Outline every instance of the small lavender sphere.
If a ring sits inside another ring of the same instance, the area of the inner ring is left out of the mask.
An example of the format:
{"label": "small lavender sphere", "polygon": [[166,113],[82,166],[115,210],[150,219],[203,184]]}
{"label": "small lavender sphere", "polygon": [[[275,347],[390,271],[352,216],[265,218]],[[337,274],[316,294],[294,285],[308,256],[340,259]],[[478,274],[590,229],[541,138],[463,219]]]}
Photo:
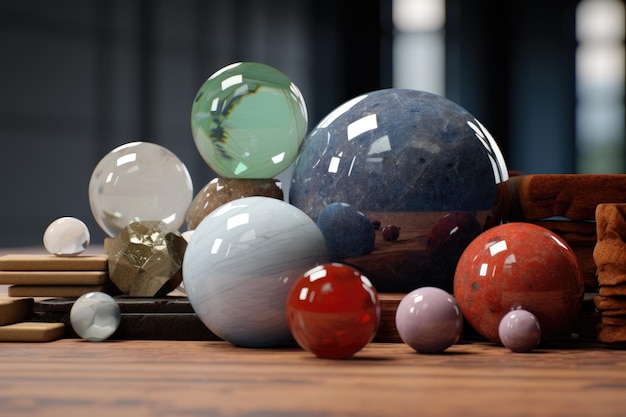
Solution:
{"label": "small lavender sphere", "polygon": [[94,342],[99,342],[108,339],[117,329],[121,321],[121,310],[114,298],[107,294],[102,292],[89,292],[79,297],[74,303],[70,311],[70,322],[77,335],[84,339]]}
{"label": "small lavender sphere", "polygon": [[420,353],[441,353],[459,340],[463,325],[463,318],[455,298],[447,292],[437,287],[421,287],[410,292],[401,300],[396,311],[395,320],[397,330],[402,341]]}
{"label": "small lavender sphere", "polygon": [[503,345],[512,351],[520,353],[529,352],[539,344],[541,337],[541,329],[538,319],[530,312],[526,310],[518,309],[509,312],[503,317],[499,325],[499,336]]}
{"label": "small lavender sphere", "polygon": [[328,205],[322,209],[317,219],[316,223],[326,240],[330,260],[334,262],[341,262],[347,258],[360,256],[368,254],[373,251],[375,242],[375,231],[372,222],[362,213],[349,204],[337,202]]}
{"label": "small lavender sphere", "polygon": [[99,226],[110,237],[114,237],[121,233],[128,224],[134,221],[164,221],[173,232],[181,228],[185,220],[185,214],[193,199],[193,186],[191,177],[184,163],[170,150],[155,143],[137,141],[124,144],[113,149],[100,160],[92,173],[89,183],[89,201],[92,213]]}

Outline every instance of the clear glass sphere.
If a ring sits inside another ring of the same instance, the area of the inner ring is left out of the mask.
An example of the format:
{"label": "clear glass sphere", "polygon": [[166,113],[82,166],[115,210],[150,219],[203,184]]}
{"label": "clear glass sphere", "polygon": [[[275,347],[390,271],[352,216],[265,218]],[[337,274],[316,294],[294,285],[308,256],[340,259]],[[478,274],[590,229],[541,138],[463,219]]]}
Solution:
{"label": "clear glass sphere", "polygon": [[120,233],[131,221],[161,221],[167,224],[173,231],[177,231],[184,223],[186,211],[193,198],[193,187],[190,175],[186,167],[175,154],[160,145],[148,142],[133,142],[119,146],[107,154],[97,165],[92,174],[89,186],[89,202],[95,219],[104,232],[113,237]]}
{"label": "clear glass sphere", "polygon": [[199,90],[192,106],[191,119],[192,133],[199,153],[209,166],[220,176],[228,178],[271,178],[285,170],[296,158],[307,131],[308,117],[304,99],[298,88],[285,74],[270,66],[253,62],[234,63],[221,69],[208,78]]}

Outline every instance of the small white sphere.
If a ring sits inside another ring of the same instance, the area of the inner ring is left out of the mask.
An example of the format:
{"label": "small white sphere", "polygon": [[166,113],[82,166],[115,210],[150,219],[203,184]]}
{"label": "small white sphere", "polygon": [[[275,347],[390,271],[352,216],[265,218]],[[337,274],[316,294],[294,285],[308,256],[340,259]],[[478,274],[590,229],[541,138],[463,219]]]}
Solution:
{"label": "small white sphere", "polygon": [[51,223],[44,232],[43,239],[43,243],[46,250],[53,255],[62,256],[75,256],[81,253],[86,249],[90,242],[90,235],[88,227],[79,219],[72,217],[61,217]]}
{"label": "small white sphere", "polygon": [[70,320],[73,330],[82,338],[94,342],[99,342],[107,339],[118,329],[121,319],[121,310],[114,298],[107,294],[102,292],[91,292],[83,295],[75,301],[70,311]]}

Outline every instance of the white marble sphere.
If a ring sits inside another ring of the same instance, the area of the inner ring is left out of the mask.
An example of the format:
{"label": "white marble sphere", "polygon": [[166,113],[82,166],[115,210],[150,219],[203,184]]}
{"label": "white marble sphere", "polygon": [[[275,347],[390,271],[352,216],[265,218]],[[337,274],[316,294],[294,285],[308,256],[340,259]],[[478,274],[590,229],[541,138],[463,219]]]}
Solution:
{"label": "white marble sphere", "polygon": [[184,163],[173,153],[163,146],[148,142],[131,142],[115,148],[101,159],[93,171],[89,184],[89,202],[92,213],[99,226],[111,237],[115,237],[132,221],[164,221],[172,231],[178,231],[185,221],[185,214],[193,198],[193,187],[191,177]]}
{"label": "white marble sphere", "polygon": [[121,310],[114,298],[107,294],[102,292],[89,292],[79,297],[74,303],[70,311],[70,322],[77,335],[84,339],[94,342],[99,342],[107,339],[118,329],[121,319]]}
{"label": "white marble sphere", "polygon": [[200,222],[190,239],[183,261],[183,284],[193,309],[208,329],[222,339],[240,347],[272,347],[286,342],[292,339],[286,317],[286,302],[289,291],[300,275],[315,266],[328,261],[328,253],[324,237],[314,221],[298,208],[277,199],[265,197],[245,197],[225,204],[217,208]]}
{"label": "white marble sphere", "polygon": [[46,250],[53,255],[62,256],[75,256],[81,254],[88,246],[90,242],[90,233],[88,227],[79,219],[72,217],[61,217],[52,222],[46,229],[43,236],[43,244]]}

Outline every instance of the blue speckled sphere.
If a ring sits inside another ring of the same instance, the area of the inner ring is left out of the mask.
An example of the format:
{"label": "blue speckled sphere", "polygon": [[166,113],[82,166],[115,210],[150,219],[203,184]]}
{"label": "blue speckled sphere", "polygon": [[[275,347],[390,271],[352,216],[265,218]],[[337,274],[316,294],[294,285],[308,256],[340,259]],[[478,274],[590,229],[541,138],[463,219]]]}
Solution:
{"label": "blue speckled sphere", "polygon": [[[289,202],[316,220],[323,207],[335,202],[346,203],[383,225],[395,225],[402,231],[398,240],[387,242],[377,233],[375,250],[369,255],[348,259],[347,263],[357,267],[370,278],[379,291],[407,291],[425,285],[440,285],[431,281],[432,269],[440,270],[426,251],[425,241],[432,227],[446,214],[458,212],[472,213],[481,225],[485,225],[495,206],[497,185],[508,179],[507,167],[498,145],[482,124],[466,110],[446,98],[426,92],[406,89],[385,89],[364,94],[341,105],[321,121],[306,138],[295,162],[289,197]],[[437,280],[443,280],[448,288],[453,279],[453,272]]]}
{"label": "blue speckled sphere", "polygon": [[348,204],[338,202],[329,204],[321,210],[316,223],[319,228],[326,239],[330,260],[334,262],[341,262],[350,257],[360,256],[365,255],[373,251],[375,242],[375,232],[373,224],[365,215]]}

